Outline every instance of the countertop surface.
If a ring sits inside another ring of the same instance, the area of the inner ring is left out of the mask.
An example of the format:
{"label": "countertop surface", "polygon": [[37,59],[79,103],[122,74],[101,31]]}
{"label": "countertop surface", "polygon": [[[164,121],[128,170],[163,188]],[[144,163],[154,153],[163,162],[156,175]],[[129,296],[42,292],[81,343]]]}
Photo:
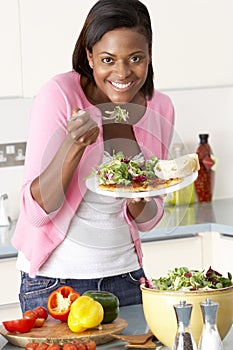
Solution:
{"label": "countertop surface", "polygon": [[228,235],[233,237],[233,198],[226,199],[221,199],[210,202],[196,203],[188,206],[165,206],[164,216],[157,226],[152,230],[141,235],[142,242],[188,237],[203,232],[218,232],[224,235]]}
{"label": "countertop surface", "polygon": [[1,226],[0,229],[0,259],[3,258],[9,258],[17,256],[17,251],[11,244],[11,239],[15,228],[16,222],[14,221],[9,225],[11,226]]}
{"label": "countertop surface", "polygon": [[[145,320],[142,307],[141,305],[135,305],[133,306],[128,306],[120,308],[120,312],[119,316],[124,319],[128,322],[128,326],[125,330],[120,333],[125,334],[139,334],[147,332],[148,329]],[[106,344],[96,346],[98,350],[125,350],[125,343],[122,341],[114,340]],[[224,346],[224,350],[233,350],[233,331],[232,328],[225,338],[223,342]],[[10,344],[8,343],[4,346],[3,350],[14,350],[19,349],[17,350],[23,349]],[[170,348],[162,346],[163,345],[159,343],[157,343],[157,348],[155,349],[162,350],[167,350]]]}
{"label": "countertop surface", "polygon": [[[142,242],[148,242],[153,241],[173,239],[193,236],[201,232],[210,232],[212,231],[221,233],[221,234],[233,237],[233,198],[229,198],[225,199],[221,199],[203,203],[197,203],[187,206],[170,206],[166,205],[164,215],[159,224],[152,230],[148,232],[141,233]],[[0,258],[8,258],[17,256],[17,251],[11,244],[11,238],[15,228],[16,223],[14,220],[9,227],[0,227]]]}

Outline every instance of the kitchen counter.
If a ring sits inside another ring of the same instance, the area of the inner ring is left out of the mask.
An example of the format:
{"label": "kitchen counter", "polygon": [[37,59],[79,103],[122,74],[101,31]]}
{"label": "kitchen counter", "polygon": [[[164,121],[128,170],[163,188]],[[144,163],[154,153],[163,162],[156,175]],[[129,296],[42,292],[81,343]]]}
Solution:
{"label": "kitchen counter", "polygon": [[[159,224],[152,230],[148,232],[141,233],[142,242],[146,242],[181,238],[194,236],[201,232],[218,232],[224,235],[233,237],[233,198],[228,198],[226,199],[221,199],[206,203],[197,203],[187,206],[165,206],[165,212],[163,217]],[[0,227],[0,258],[8,258],[17,256],[17,251],[11,244],[11,238],[15,228],[16,223],[15,221],[8,227]]]}
{"label": "kitchen counter", "polygon": [[[124,319],[128,321],[128,326],[125,330],[120,333],[125,334],[139,334],[147,332],[147,327],[141,305],[135,305],[133,306],[128,306],[120,308],[120,312],[119,316]],[[117,340],[113,340],[113,341],[106,344],[96,346],[98,350],[125,350],[125,342]],[[223,341],[225,350],[232,350],[233,346],[233,331],[232,328]],[[7,343],[3,349],[4,350],[17,350],[23,349]],[[162,346],[160,343],[157,343],[157,348],[155,349],[162,350],[167,350],[170,348]]]}
{"label": "kitchen counter", "polygon": [[150,231],[142,234],[141,236],[142,242],[164,240],[194,236],[201,232],[218,232],[224,235],[233,237],[233,198],[229,198],[227,199],[221,199],[210,202],[196,203],[188,206],[170,206],[166,205],[164,215],[162,219],[156,227]]}
{"label": "kitchen counter", "polygon": [[16,222],[17,221],[13,221],[10,225],[11,226],[0,226],[0,259],[5,258],[17,257],[17,251],[11,244],[11,239],[15,228]]}

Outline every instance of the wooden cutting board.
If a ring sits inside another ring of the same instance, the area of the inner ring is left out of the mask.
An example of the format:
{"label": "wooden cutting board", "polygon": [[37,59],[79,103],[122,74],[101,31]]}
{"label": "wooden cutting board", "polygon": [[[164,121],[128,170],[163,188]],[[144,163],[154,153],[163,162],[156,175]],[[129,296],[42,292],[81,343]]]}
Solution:
{"label": "wooden cutting board", "polygon": [[70,330],[65,322],[64,323],[51,318],[48,318],[44,324],[41,328],[33,328],[30,332],[26,333],[8,333],[2,325],[0,327],[0,333],[12,344],[21,347],[25,347],[26,344],[31,341],[37,341],[41,342],[43,341],[50,340],[55,342],[61,340],[79,339],[90,338],[94,340],[97,345],[107,343],[114,339],[110,334],[119,334],[122,330],[126,328],[128,324],[127,321],[118,317],[113,322],[102,325],[102,329],[91,329],[81,333],[75,333]]}

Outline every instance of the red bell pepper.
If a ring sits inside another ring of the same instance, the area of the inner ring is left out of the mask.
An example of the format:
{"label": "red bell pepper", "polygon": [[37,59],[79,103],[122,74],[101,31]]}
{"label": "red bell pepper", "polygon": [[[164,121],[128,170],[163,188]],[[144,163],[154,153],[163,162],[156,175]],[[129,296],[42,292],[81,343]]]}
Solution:
{"label": "red bell pepper", "polygon": [[48,298],[47,307],[50,314],[53,318],[58,319],[63,322],[67,321],[70,310],[71,304],[81,295],[72,288],[68,286],[62,286],[56,290],[51,293]]}

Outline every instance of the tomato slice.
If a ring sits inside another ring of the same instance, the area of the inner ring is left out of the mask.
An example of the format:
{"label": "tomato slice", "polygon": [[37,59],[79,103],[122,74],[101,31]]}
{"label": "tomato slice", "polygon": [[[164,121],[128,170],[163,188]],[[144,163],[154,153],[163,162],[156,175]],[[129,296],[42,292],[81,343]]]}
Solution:
{"label": "tomato slice", "polygon": [[8,332],[13,332],[15,331],[15,327],[14,326],[13,321],[3,321],[2,323],[5,328]]}
{"label": "tomato slice", "polygon": [[33,328],[35,323],[35,319],[26,319],[22,318],[24,319],[19,319],[8,321],[3,321],[2,323],[5,328],[8,332],[15,332],[24,333],[28,332]]}
{"label": "tomato slice", "polygon": [[37,314],[32,310],[28,310],[24,312],[23,317],[23,318],[28,319],[35,319],[37,318]]}
{"label": "tomato slice", "polygon": [[68,286],[62,286],[56,290],[51,293],[48,298],[48,302],[47,304],[48,310],[50,314],[53,318],[58,319],[63,322],[67,321],[70,310],[71,304],[81,295],[72,288]]}

